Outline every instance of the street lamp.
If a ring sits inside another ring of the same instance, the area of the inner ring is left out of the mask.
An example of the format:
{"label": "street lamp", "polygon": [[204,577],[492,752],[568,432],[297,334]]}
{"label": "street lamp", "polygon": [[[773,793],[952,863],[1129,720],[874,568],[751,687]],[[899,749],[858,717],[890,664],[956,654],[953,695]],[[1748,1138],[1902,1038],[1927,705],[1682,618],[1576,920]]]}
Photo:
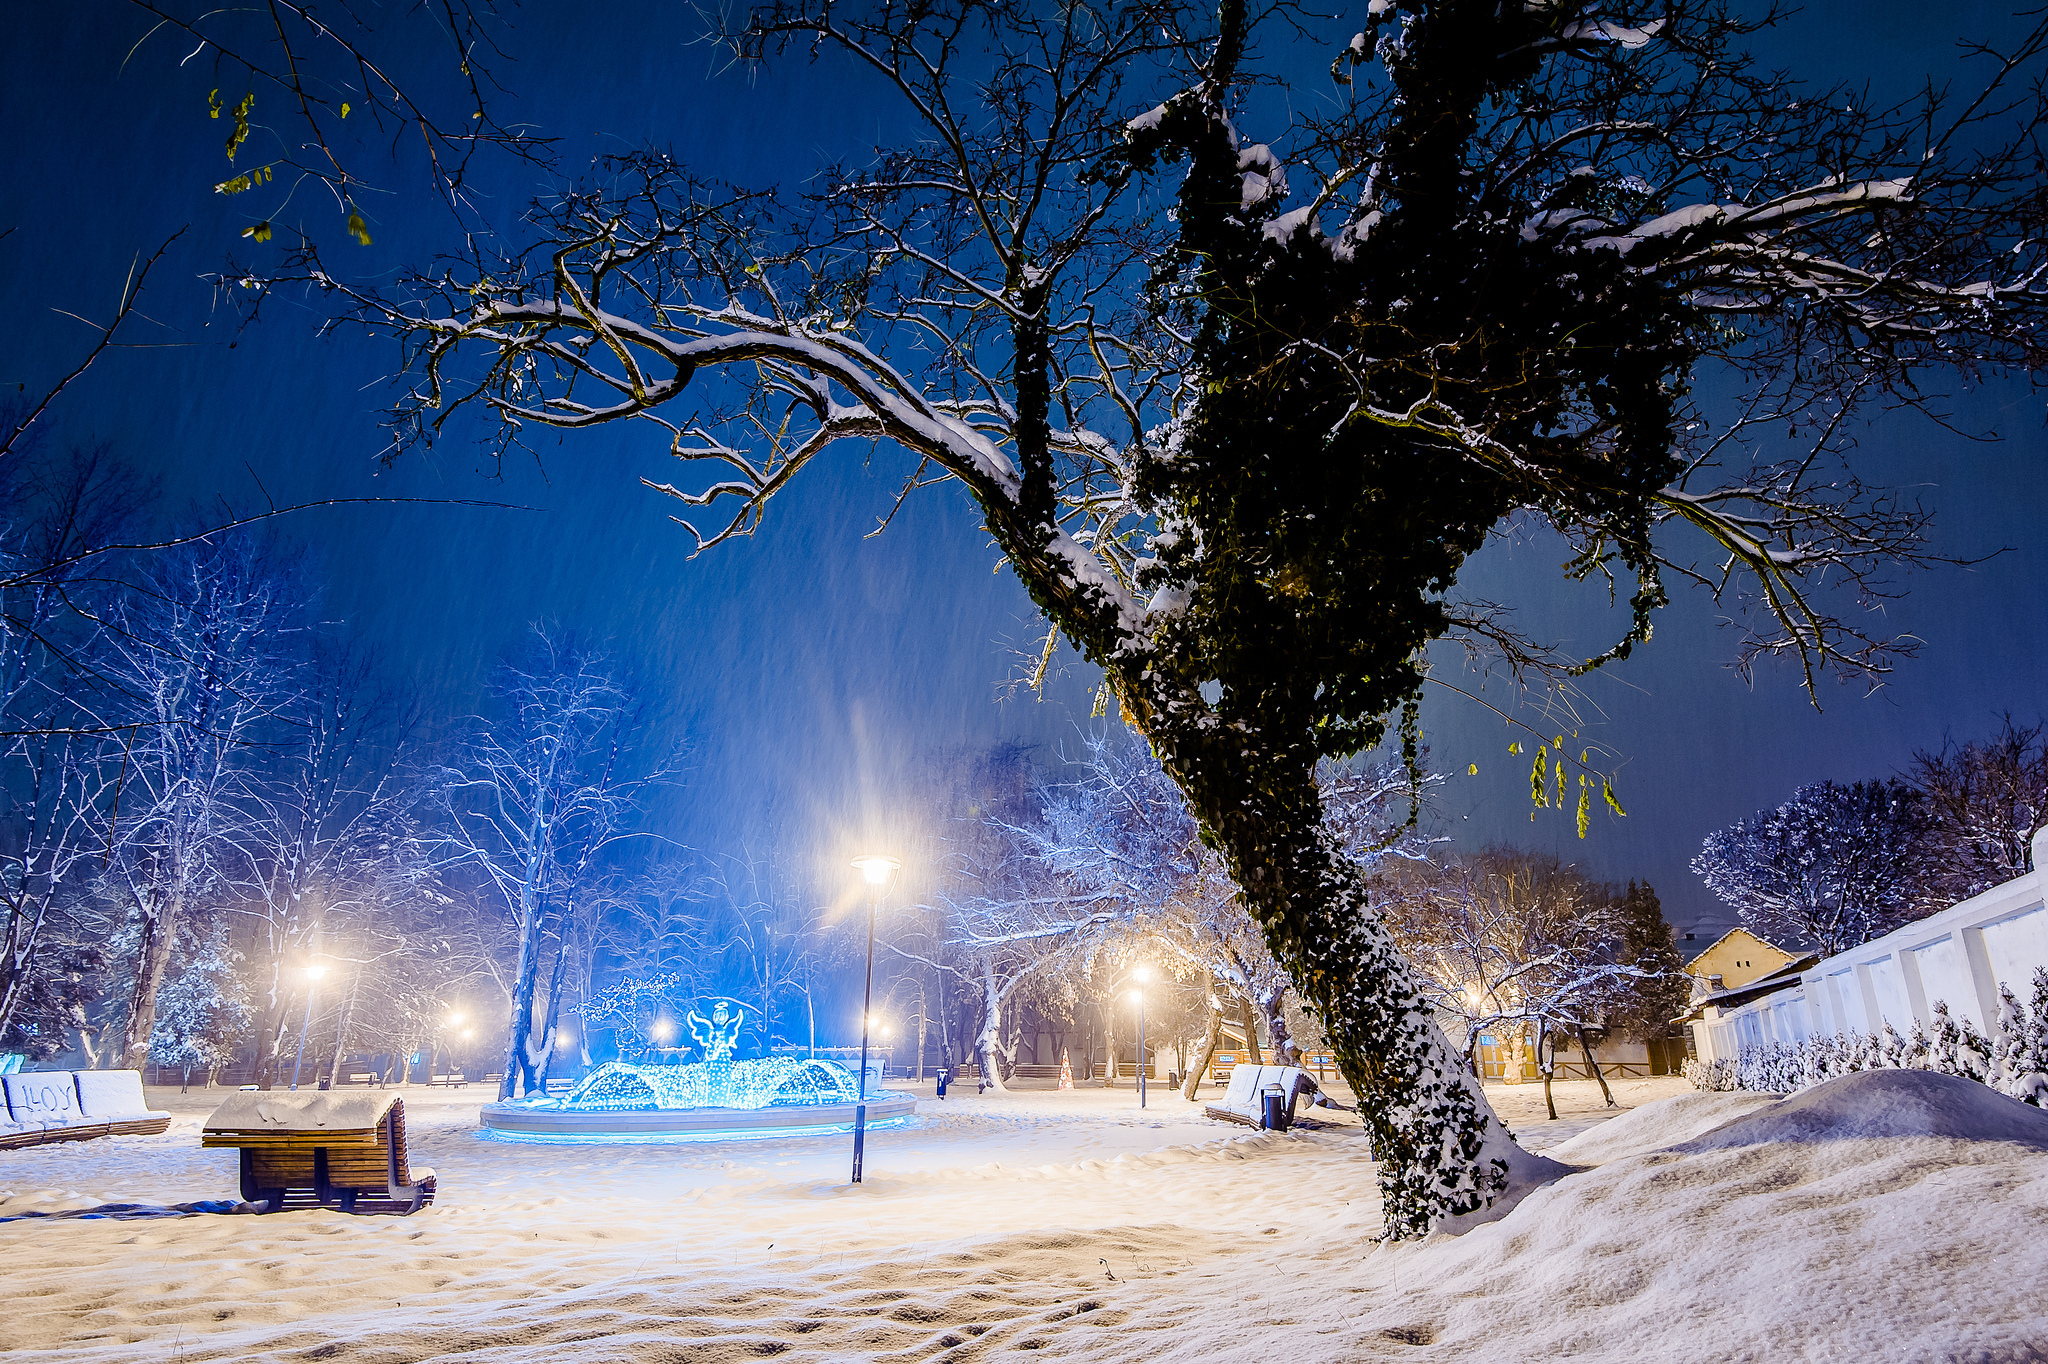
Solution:
{"label": "street lamp", "polygon": [[1137,1084],[1141,1109],[1147,1108],[1147,1060],[1145,1046],[1145,1006],[1144,985],[1149,978],[1149,969],[1140,965],[1132,974],[1139,987],[1132,992],[1138,1008]]}
{"label": "street lamp", "polygon": [[851,1183],[862,1182],[866,1111],[865,1096],[870,1027],[872,1023],[872,971],[876,915],[883,888],[901,864],[893,857],[870,854],[855,858],[851,864],[861,872],[869,889],[870,909],[863,1004],[863,1026],[860,1074],[853,1147]]}
{"label": "street lamp", "polygon": [[303,1052],[319,978],[324,974],[325,966],[317,964],[302,967],[302,974],[306,977],[308,994],[307,1004],[295,1058],[290,1090],[294,1092],[298,1089]]}

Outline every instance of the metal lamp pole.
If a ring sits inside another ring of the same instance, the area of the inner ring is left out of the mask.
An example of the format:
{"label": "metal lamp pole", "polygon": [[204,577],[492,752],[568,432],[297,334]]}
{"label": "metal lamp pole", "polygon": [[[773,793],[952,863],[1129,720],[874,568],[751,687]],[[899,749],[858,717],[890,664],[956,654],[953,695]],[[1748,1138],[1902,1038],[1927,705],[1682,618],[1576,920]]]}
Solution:
{"label": "metal lamp pole", "polygon": [[1138,1008],[1137,1083],[1141,1109],[1147,1108],[1147,1073],[1148,1069],[1145,1045],[1145,1002],[1144,985],[1150,975],[1148,969],[1140,966],[1133,974],[1139,985],[1135,992]]}
{"label": "metal lamp pole", "polygon": [[308,999],[295,1058],[290,1090],[295,1092],[298,1088],[304,1047],[314,1005],[318,979],[324,972],[324,966],[312,965],[303,969],[308,981]]}
{"label": "metal lamp pole", "polygon": [[873,952],[877,911],[882,889],[890,876],[900,865],[895,858],[877,855],[867,855],[854,860],[853,865],[861,871],[870,889],[870,909],[863,1003],[861,1061],[853,1145],[851,1183],[862,1183],[866,1113],[865,1093],[871,1020]]}

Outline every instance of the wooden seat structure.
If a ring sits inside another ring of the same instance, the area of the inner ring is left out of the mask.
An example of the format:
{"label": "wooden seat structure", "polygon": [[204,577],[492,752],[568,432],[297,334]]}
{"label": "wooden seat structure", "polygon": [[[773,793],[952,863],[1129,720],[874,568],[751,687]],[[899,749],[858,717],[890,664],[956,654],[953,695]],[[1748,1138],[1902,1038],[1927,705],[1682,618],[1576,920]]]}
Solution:
{"label": "wooden seat structure", "polygon": [[201,1137],[203,1147],[239,1148],[241,1193],[244,1201],[266,1205],[264,1211],[332,1205],[345,1212],[409,1214],[432,1202],[437,1182],[434,1170],[409,1168],[403,1100],[392,1094],[338,1097],[329,1093],[246,1092],[235,1095],[208,1119]]}

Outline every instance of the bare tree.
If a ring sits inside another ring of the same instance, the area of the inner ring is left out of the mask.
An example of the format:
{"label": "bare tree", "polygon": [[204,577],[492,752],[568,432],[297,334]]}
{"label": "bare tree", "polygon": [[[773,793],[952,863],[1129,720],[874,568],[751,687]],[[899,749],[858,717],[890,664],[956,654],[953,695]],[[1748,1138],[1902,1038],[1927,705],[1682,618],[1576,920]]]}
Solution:
{"label": "bare tree", "polygon": [[[77,896],[107,855],[107,822],[118,775],[119,736],[99,721],[93,706],[104,694],[95,668],[104,642],[96,613],[108,597],[107,586],[78,562],[80,550],[111,540],[132,519],[140,489],[102,448],[51,460],[28,455],[0,465],[0,502],[10,518],[0,525],[0,1035],[8,1031],[25,1001],[38,992],[39,961],[63,899]],[[79,935],[73,931],[68,949],[48,964],[55,982],[80,976]],[[43,1008],[45,1033],[52,1014]]]}
{"label": "bare tree", "polygon": [[700,938],[701,965],[712,974],[720,993],[753,1001],[772,1036],[775,1023],[799,1008],[803,1033],[814,1051],[817,1032],[817,992],[824,978],[850,957],[850,935],[832,931],[850,926],[854,919],[832,904],[819,904],[815,888],[791,861],[786,850],[792,845],[786,830],[771,830],[764,835],[765,852],[748,845],[736,853],[709,857],[698,885],[705,917]]}
{"label": "bare tree", "polygon": [[1936,909],[1957,902],[2033,870],[2030,839],[2048,819],[2048,744],[2042,723],[2021,727],[2007,714],[1994,737],[1960,744],[1945,740],[1940,751],[1917,751],[1907,775],[1920,792],[1927,821],[1924,883]]}
{"label": "bare tree", "polygon": [[287,572],[250,537],[234,535],[216,546],[194,545],[152,556],[137,574],[137,587],[111,604],[107,650],[99,672],[115,693],[102,717],[129,727],[120,755],[105,885],[124,920],[123,943],[131,974],[124,999],[117,1001],[101,1038],[100,1060],[118,1065],[140,1063],[154,1029],[155,1000],[185,917],[208,905],[242,855],[238,846],[260,757],[256,744],[276,738],[273,725],[301,695],[300,651],[294,646],[305,599]]}
{"label": "bare tree", "polygon": [[223,870],[237,894],[231,907],[240,919],[258,1004],[256,1083],[265,1090],[275,1084],[304,971],[331,946],[432,879],[431,854],[420,837],[417,787],[406,767],[414,719],[404,702],[378,687],[371,659],[343,644],[314,648],[304,691],[289,713],[265,771],[250,786],[236,859]]}
{"label": "bare tree", "polygon": [[1850,783],[1822,782],[1801,786],[1786,803],[1709,834],[1691,867],[1717,896],[1736,909],[1745,925],[1769,942],[1809,946],[1824,957],[1847,950],[1932,911],[1926,887],[1926,820],[1918,791],[1897,779]]}
{"label": "bare tree", "polygon": [[[516,956],[505,985],[510,1011],[501,1097],[517,1097],[537,1087],[540,1068],[553,1051],[561,988],[579,933],[587,933],[591,883],[600,856],[618,840],[635,836],[629,820],[649,783],[665,779],[669,768],[657,761],[642,770],[632,701],[608,659],[540,625],[520,662],[504,666],[494,689],[502,714],[494,719],[477,718],[438,780],[447,848],[474,869],[500,903]],[[551,960],[548,989],[541,988],[541,970]]]}
{"label": "bare tree", "polygon": [[[744,58],[833,51],[880,80],[922,129],[861,171],[831,171],[802,203],[706,186],[659,152],[619,158],[538,209],[529,254],[455,261],[386,296],[348,286],[305,248],[285,269],[411,343],[420,381],[395,414],[401,445],[431,437],[464,408],[496,413],[500,436],[641,420],[679,459],[714,461],[718,475],[660,489],[715,516],[700,545],[752,530],[771,496],[839,442],[894,441],[931,474],[957,480],[1051,623],[1103,670],[1109,692],[1179,784],[1281,960],[1303,984],[1374,1127],[1389,1231],[1405,1238],[1488,1206],[1516,1169],[1538,1178],[1449,1054],[1418,984],[1371,910],[1369,882],[1324,824],[1317,763],[1375,746],[1425,683],[1424,646],[1462,632],[1541,672],[1591,668],[1642,643],[1675,575],[1752,609],[1740,659],[1789,656],[1806,676],[1880,673],[1900,650],[1859,609],[1893,589],[1889,568],[1930,558],[1919,508],[1864,484],[1847,458],[1858,413],[1891,403],[1940,413],[1938,376],[2034,365],[2048,256],[2034,151],[2046,26],[1973,54],[1984,71],[1972,94],[1889,105],[1848,92],[1802,91],[1745,53],[1756,27],[1709,0],[1503,6],[1491,0],[1395,0],[1354,33],[1299,10],[1153,3],[1027,11],[966,0],[864,7],[777,0],[726,37]],[[1632,628],[1593,658],[1561,657],[1453,590],[1465,558],[1517,511],[1545,519],[1575,546],[1569,577],[1632,581]],[[1254,142],[1261,85],[1300,92],[1285,142]],[[1736,394],[1729,416],[1694,403],[1693,383]],[[1580,763],[1578,805],[1586,813],[1606,780]]]}
{"label": "bare tree", "polygon": [[1477,855],[1406,876],[1405,894],[1388,895],[1390,923],[1439,1015],[1462,1021],[1466,1069],[1476,1074],[1475,1053],[1482,1033],[1505,1036],[1507,1082],[1519,1083],[1527,1049],[1533,1046],[1548,1087],[1551,1068],[1543,1059],[1546,1037],[1559,1028],[1576,1037],[1593,1066],[1587,1030],[1600,1028],[1624,991],[1655,969],[1622,961],[1625,923],[1613,888],[1595,883],[1554,856],[1494,847]]}

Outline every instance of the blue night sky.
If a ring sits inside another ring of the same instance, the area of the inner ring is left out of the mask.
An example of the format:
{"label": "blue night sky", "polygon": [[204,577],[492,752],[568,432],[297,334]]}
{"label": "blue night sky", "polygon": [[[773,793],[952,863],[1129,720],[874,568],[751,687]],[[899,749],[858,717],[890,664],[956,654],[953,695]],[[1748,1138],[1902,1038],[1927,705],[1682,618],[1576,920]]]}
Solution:
{"label": "blue night sky", "polygon": [[[290,299],[242,335],[201,276],[219,268],[254,208],[209,192],[223,174],[219,125],[204,117],[211,72],[178,68],[173,44],[149,44],[121,68],[145,16],[115,0],[9,8],[0,87],[14,160],[0,190],[1,382],[36,394],[77,361],[91,334],[58,310],[107,317],[132,257],[189,225],[149,283],[138,347],[110,356],[64,398],[45,439],[104,443],[166,483],[169,516],[345,496],[486,499],[538,510],[368,506],[297,516],[287,531],[314,546],[329,584],[322,615],[373,646],[442,722],[475,708],[492,666],[540,616],[609,643],[694,757],[689,785],[660,816],[673,838],[712,850],[777,829],[825,849],[885,808],[933,755],[1013,739],[1070,750],[1087,718],[1090,677],[1076,664],[1039,701],[1000,690],[1037,631],[1028,599],[991,550],[964,495],[942,487],[921,493],[884,536],[865,540],[907,467],[898,451],[841,449],[774,502],[762,534],[694,559],[664,500],[636,482],[675,476],[652,433],[608,428],[493,471],[460,440],[379,473],[377,415],[396,356],[386,342],[316,337],[317,311]],[[1957,395],[1962,424],[2004,437],[1975,443],[1914,420],[1890,420],[1860,435],[1873,480],[1911,486],[1937,510],[1942,549],[1962,555],[2014,547],[1983,566],[1918,575],[1888,618],[1926,644],[1877,695],[1829,686],[1817,714],[1787,668],[1765,667],[1752,689],[1725,666],[1736,643],[1703,595],[1678,589],[1650,647],[1586,685],[1581,734],[1620,755],[1625,821],[1600,818],[1583,844],[1555,811],[1529,818],[1527,767],[1498,718],[1436,688],[1424,712],[1435,765],[1456,773],[1442,804],[1447,830],[1468,846],[1499,838],[1548,845],[1606,877],[1649,879],[1679,926],[1728,921],[1684,865],[1705,833],[1816,780],[1891,774],[1920,747],[1986,734],[2005,709],[2027,722],[2048,710],[2048,646],[2037,586],[2048,577],[2048,479],[2041,399],[2015,388]],[[717,74],[688,5],[533,6],[512,12],[501,112],[558,139],[559,164],[573,172],[599,152],[660,143],[704,173],[750,183],[795,182],[833,159],[860,160],[891,134],[885,104],[831,63]],[[1932,70],[1954,73],[1954,39],[2010,28],[1997,5],[1809,5],[1775,48],[1804,73],[1904,95]],[[1555,548],[1535,540],[1486,550],[1464,582],[1477,595],[1519,602],[1536,632],[1591,651],[1619,625],[1593,591],[1561,585]],[[452,228],[414,168],[399,165],[365,206],[375,246],[328,245],[332,260],[370,280],[442,249]],[[476,184],[500,223],[545,182],[532,166],[489,165]],[[340,237],[332,206],[306,196],[278,216]],[[1448,652],[1440,674],[1472,687]]]}

